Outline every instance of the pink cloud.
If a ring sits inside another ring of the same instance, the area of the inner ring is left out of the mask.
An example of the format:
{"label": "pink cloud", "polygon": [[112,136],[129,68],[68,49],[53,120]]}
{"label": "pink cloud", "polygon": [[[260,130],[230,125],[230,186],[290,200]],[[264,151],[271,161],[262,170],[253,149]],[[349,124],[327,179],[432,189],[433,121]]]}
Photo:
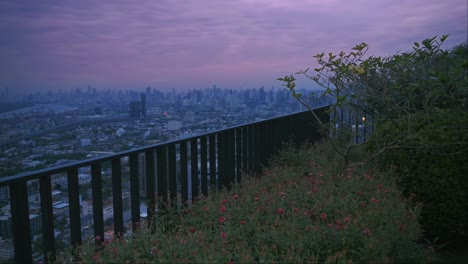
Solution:
{"label": "pink cloud", "polygon": [[432,0],[399,1],[387,0],[380,1],[310,0],[286,1],[279,0],[197,1],[138,1],[138,3],[125,1],[87,1],[63,1],[52,3],[42,3],[0,2],[0,84],[23,88],[37,85],[41,87],[64,88],[90,83],[110,87],[125,84],[132,88],[159,82],[175,87],[197,88],[211,86],[213,82],[224,83],[231,88],[243,86],[278,85],[275,78],[313,65],[312,55],[321,52],[347,50],[354,45],[363,41],[371,44],[373,54],[389,55],[399,50],[408,50],[413,42],[437,35],[450,33],[448,47],[467,40],[467,4],[465,0],[440,1]]}

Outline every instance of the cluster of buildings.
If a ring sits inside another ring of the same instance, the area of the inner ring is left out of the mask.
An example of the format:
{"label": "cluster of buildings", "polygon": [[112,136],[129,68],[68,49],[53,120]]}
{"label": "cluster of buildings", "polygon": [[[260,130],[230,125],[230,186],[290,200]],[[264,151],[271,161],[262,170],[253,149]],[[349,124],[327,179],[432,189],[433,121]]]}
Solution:
{"label": "cluster of buildings", "polygon": [[[243,90],[225,90],[214,87],[209,89],[178,92],[174,91],[164,92],[148,87],[143,92],[127,91],[101,91],[91,87],[84,91],[78,89],[71,91],[41,93],[29,95],[23,99],[33,106],[0,114],[0,177],[9,176],[25,171],[61,165],[74,161],[106,154],[113,153],[169,140],[189,137],[207,132],[304,110],[289,94],[286,89],[268,90],[264,88]],[[68,206],[67,179],[65,175],[52,175],[52,181],[54,214],[56,222],[56,238],[69,241],[68,227],[69,223]],[[0,187],[0,261],[7,259],[13,253],[11,245],[11,217],[9,213],[9,197],[8,188]],[[89,168],[81,168],[79,174],[82,233],[92,236],[92,199],[89,186],[91,179]],[[28,184],[28,194],[30,199],[32,235],[39,239],[41,231],[38,183],[33,181]],[[104,220],[111,219],[113,212],[112,201],[104,200]],[[103,192],[110,191],[110,172],[103,171]],[[129,210],[128,186],[123,187],[124,212]],[[328,103],[317,99],[316,106]],[[129,211],[125,215],[129,218]],[[129,182],[123,181],[124,185]]]}

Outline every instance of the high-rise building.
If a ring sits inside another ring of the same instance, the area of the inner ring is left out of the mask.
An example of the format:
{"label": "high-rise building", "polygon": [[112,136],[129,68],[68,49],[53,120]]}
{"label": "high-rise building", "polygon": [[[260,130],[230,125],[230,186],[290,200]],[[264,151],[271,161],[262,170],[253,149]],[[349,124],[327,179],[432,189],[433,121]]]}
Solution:
{"label": "high-rise building", "polygon": [[145,93],[141,93],[141,115],[145,117],[146,117],[146,97]]}
{"label": "high-rise building", "polygon": [[130,117],[140,117],[141,111],[141,106],[139,101],[131,101],[129,105],[129,113]]}

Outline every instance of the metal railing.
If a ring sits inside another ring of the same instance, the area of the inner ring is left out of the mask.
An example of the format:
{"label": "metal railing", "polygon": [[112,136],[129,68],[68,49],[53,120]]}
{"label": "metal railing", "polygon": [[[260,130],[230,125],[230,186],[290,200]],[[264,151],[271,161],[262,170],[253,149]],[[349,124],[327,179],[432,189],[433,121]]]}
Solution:
{"label": "metal railing", "polygon": [[[50,262],[49,257],[55,254],[57,241],[54,232],[54,212],[52,186],[54,175],[62,175],[67,179],[68,185],[63,192],[67,193],[69,219],[68,236],[71,245],[81,244],[83,239],[82,232],[82,205],[80,201],[80,187],[79,170],[86,167],[90,168],[92,205],[92,214],[94,237],[103,240],[105,231],[103,192],[103,168],[108,168],[110,172],[108,176],[111,180],[113,215],[113,231],[115,235],[123,234],[125,230],[123,199],[123,186],[122,175],[129,175],[130,223],[135,228],[141,220],[140,203],[143,196],[147,206],[147,219],[155,217],[157,205],[173,201],[178,201],[183,204],[201,195],[207,196],[209,192],[229,187],[233,183],[241,181],[244,174],[259,174],[270,157],[281,147],[282,143],[297,143],[320,140],[321,136],[309,111],[293,114],[238,126],[192,137],[139,148],[102,157],[76,162],[62,166],[24,173],[0,179],[0,187],[7,187],[9,192],[14,259],[16,263],[31,263],[33,258],[28,186],[33,181],[38,182],[38,194],[40,198],[40,218],[43,240],[42,247],[43,261]],[[329,122],[326,106],[314,110],[324,122]],[[128,172],[125,164],[128,158]]]}

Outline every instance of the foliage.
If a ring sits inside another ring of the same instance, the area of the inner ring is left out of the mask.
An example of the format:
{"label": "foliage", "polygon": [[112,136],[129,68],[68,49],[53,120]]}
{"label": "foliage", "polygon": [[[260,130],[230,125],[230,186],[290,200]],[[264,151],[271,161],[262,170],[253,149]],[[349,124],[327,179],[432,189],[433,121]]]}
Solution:
{"label": "foliage", "polygon": [[[422,214],[422,222],[429,235],[440,236],[445,233],[467,234],[466,226],[468,211],[465,205],[468,169],[468,122],[466,110],[468,106],[468,43],[461,44],[450,50],[440,48],[448,36],[444,35],[414,43],[412,51],[383,58],[374,56],[365,57],[370,45],[363,43],[355,46],[349,54],[342,52],[336,55],[331,53],[327,56],[323,53],[315,56],[319,65],[315,70],[316,75],[309,75],[307,70],[296,72],[313,80],[324,88],[323,96],[333,96],[334,102],[331,107],[332,121],[330,141],[334,144],[336,151],[344,157],[346,165],[350,162],[352,151],[358,144],[351,140],[350,124],[336,118],[343,109],[352,113],[367,112],[376,123],[375,132],[366,143],[367,161],[377,161],[386,167],[395,166],[401,176],[400,183],[406,194],[415,193],[425,205]],[[290,89],[292,96],[302,104],[307,105],[302,95],[296,92],[294,74],[279,79]],[[325,123],[322,128],[327,128]]]}
{"label": "foliage", "polygon": [[[180,211],[174,208],[158,218],[155,225],[151,227],[144,226],[128,238],[109,240],[98,246],[91,240],[76,251],[83,263],[261,263],[279,262],[284,263],[367,263],[371,262],[386,263],[416,263],[425,261],[425,251],[414,242],[420,238],[421,231],[417,219],[420,207],[404,199],[396,187],[395,176],[391,171],[382,172],[368,167],[344,171],[335,168],[342,160],[326,145],[322,144],[313,148],[294,149],[290,148],[283,151],[264,172],[261,177],[248,178],[228,191],[214,193],[209,197],[198,200],[190,207]],[[73,262],[72,252],[57,255],[57,262]]]}

